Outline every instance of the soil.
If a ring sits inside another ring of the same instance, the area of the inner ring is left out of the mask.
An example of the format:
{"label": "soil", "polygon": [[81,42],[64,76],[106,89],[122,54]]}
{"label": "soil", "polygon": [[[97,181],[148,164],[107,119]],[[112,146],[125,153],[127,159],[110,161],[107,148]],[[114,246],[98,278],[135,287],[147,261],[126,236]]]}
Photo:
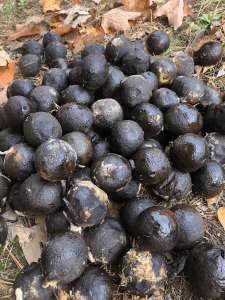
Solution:
{"label": "soil", "polygon": [[[132,25],[132,30],[128,32],[119,32],[134,41],[138,41],[144,44],[146,38],[148,34],[155,30],[163,30],[169,35],[171,42],[170,48],[160,56],[170,58],[181,53],[194,39],[198,30],[199,30],[203,24],[206,28],[213,24],[213,20],[208,23],[200,19],[201,16],[213,12],[213,17],[221,13],[220,24],[224,21],[224,15],[225,5],[223,0],[205,0],[201,1],[196,1],[192,8],[193,14],[185,17],[184,16],[183,25],[175,31],[169,24],[166,17],[161,17],[156,19],[148,18],[139,19],[136,25]],[[31,16],[43,16],[42,5],[34,0],[4,0],[3,5],[0,4],[0,43],[8,53],[21,46],[26,41],[31,39],[42,42],[42,35],[36,35],[28,37],[24,37],[9,43],[5,37],[8,30],[15,30],[16,24],[23,24],[26,19]],[[148,196],[152,198],[157,205],[161,205],[167,208],[179,203],[185,203],[190,204],[198,210],[204,220],[205,226],[205,232],[204,241],[211,242],[225,247],[225,232],[217,218],[217,210],[221,207],[225,207],[225,190],[212,201],[208,201],[204,198],[198,197],[192,193],[182,200],[178,202],[171,203],[163,202],[160,198],[151,195],[147,187],[143,187],[139,196]],[[185,270],[172,280],[160,288],[153,296],[144,298],[127,294],[122,288],[115,284],[113,300],[192,300],[197,299],[202,300],[195,293],[192,287],[188,282],[187,274]],[[17,275],[20,269],[13,258],[20,262],[23,267],[27,263],[17,240],[7,245],[8,251],[5,245],[0,249],[0,299],[11,299],[12,282]],[[203,68],[200,74],[194,74],[205,84],[209,84],[216,88],[224,94],[225,92],[225,76],[217,77],[218,71],[225,65],[225,55],[222,60],[212,67]],[[98,12],[99,12],[116,1],[102,0],[98,5],[90,0],[82,0],[84,5]],[[171,251],[163,254],[167,264],[173,261],[177,258],[188,254],[188,251],[180,252]],[[37,85],[41,83],[42,77],[44,73],[48,68],[44,66],[41,71],[36,77],[32,79]],[[61,4],[61,9],[66,9],[71,8],[74,4],[74,0],[63,0]],[[114,272],[114,266],[102,266],[116,282],[117,278]],[[114,33],[108,33],[100,44],[105,45],[116,34]],[[225,26],[218,38],[224,48],[225,40]],[[23,218],[26,226],[31,226],[33,221]],[[74,57],[72,48],[69,48],[69,56],[70,60]],[[15,79],[22,78],[21,74],[17,68]],[[13,57],[13,61],[18,61],[19,55]],[[135,241],[131,240],[131,244],[135,245]],[[14,254],[10,256],[9,251]]]}

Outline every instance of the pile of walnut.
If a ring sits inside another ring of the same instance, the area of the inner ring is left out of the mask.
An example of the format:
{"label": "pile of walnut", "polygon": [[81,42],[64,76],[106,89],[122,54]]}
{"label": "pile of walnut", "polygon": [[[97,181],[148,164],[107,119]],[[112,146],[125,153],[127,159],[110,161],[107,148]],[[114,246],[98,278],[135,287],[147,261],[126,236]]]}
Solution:
{"label": "pile of walnut", "polygon": [[[199,296],[209,298],[225,298],[225,270],[224,249],[212,244],[203,243],[204,225],[201,216],[196,209],[186,204],[175,205],[170,210],[155,205],[150,198],[137,197],[141,184],[148,186],[149,190],[166,201],[183,199],[191,190],[202,197],[213,198],[221,192],[224,179],[225,147],[225,104],[220,93],[194,77],[194,63],[204,66],[213,65],[221,59],[223,52],[221,45],[215,42],[206,43],[195,55],[194,60],[189,56],[181,55],[172,60],[155,56],[167,51],[170,41],[165,32],[155,31],[146,40],[147,53],[140,42],[133,43],[124,36],[116,36],[104,47],[97,44],[89,44],[71,63],[66,59],[67,51],[60,36],[54,32],[48,32],[44,37],[42,45],[34,41],[28,41],[23,45],[24,54],[19,61],[19,67],[24,77],[33,77],[38,74],[43,63],[43,55],[50,69],[44,74],[42,84],[36,87],[30,79],[15,80],[9,87],[7,93],[8,99],[0,109],[0,208],[7,203],[18,215],[32,217],[38,214],[46,214],[45,226],[49,238],[43,248],[40,263],[32,263],[20,272],[13,285],[13,299],[54,299],[52,286],[68,286],[75,299],[90,300],[112,300],[115,280],[120,287],[132,294],[141,296],[152,295],[164,282],[169,280],[181,271],[186,263],[190,281]],[[166,265],[160,253],[172,250],[176,251],[191,250],[188,258]],[[122,203],[120,217],[109,217],[109,201]],[[100,266],[113,263],[118,271],[114,281]],[[0,215],[0,244],[4,244],[7,237],[7,225]],[[82,228],[81,233],[70,230],[71,224]],[[137,245],[134,249],[129,241],[129,236],[134,237]]]}

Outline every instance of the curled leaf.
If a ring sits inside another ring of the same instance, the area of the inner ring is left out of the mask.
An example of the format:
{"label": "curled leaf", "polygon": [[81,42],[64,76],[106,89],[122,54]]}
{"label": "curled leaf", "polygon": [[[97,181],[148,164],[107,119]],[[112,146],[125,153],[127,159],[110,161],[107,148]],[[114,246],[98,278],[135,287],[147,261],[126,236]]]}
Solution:
{"label": "curled leaf", "polygon": [[6,36],[9,36],[8,41],[13,41],[21,37],[25,36],[29,36],[38,34],[42,33],[42,34],[46,33],[45,31],[45,27],[39,24],[44,20],[44,17],[40,17],[34,16],[33,17],[29,17],[24,24],[17,24],[16,27],[16,31],[10,30],[6,33]]}
{"label": "curled leaf", "polygon": [[219,221],[225,230],[225,207],[220,207],[217,212],[217,216]]}
{"label": "curled leaf", "polygon": [[46,13],[48,11],[60,10],[61,8],[60,9],[61,0],[45,0],[41,3],[43,3],[43,12]]}
{"label": "curled leaf", "polygon": [[6,95],[7,89],[9,85],[8,83],[7,85],[1,86],[0,84],[0,105],[5,102],[7,101],[7,96]]}
{"label": "curled leaf", "polygon": [[14,78],[14,76],[16,71],[15,67],[15,63],[11,61],[11,60],[9,56],[4,50],[0,50],[0,86],[3,86],[11,82]]}
{"label": "curled leaf", "polygon": [[141,12],[142,14],[142,15],[147,17],[151,15],[151,12],[155,11],[157,7],[157,6],[154,2],[150,7],[150,3],[149,0],[122,0],[121,2],[124,6],[124,10],[126,11]]}
{"label": "curled leaf", "polygon": [[157,17],[165,15],[168,17],[169,24],[173,26],[175,30],[182,25],[183,15],[184,17],[183,6],[183,0],[171,0],[169,1],[163,5],[158,9],[156,11],[154,14],[155,17]]}
{"label": "curled leaf", "polygon": [[134,20],[138,18],[141,14],[142,13],[125,11],[124,8],[125,7],[118,7],[116,8],[111,10],[105,13],[102,17],[102,21],[101,25],[105,32],[109,32],[109,28],[111,28],[116,31],[126,31],[130,30],[130,26],[128,22],[130,20]]}

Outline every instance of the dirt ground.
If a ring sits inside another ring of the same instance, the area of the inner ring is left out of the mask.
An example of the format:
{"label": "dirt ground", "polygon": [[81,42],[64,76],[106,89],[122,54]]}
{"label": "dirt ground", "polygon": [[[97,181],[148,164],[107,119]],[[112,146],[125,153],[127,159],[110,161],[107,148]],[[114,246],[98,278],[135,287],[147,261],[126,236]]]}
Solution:
{"label": "dirt ground", "polygon": [[[194,39],[197,31],[203,27],[209,30],[214,26],[220,26],[224,20],[225,3],[224,0],[204,0],[195,2],[192,8],[193,14],[185,17],[184,16],[183,25],[175,31],[169,24],[166,17],[162,17],[155,19],[151,18],[139,19],[137,23],[130,32],[126,32],[125,35],[133,41],[139,41],[144,44],[147,35],[153,31],[159,29],[165,31],[169,36],[171,40],[171,44],[169,50],[160,56],[171,58],[183,52]],[[7,42],[6,34],[9,29],[14,30],[16,24],[24,23],[24,20],[30,16],[43,16],[41,4],[34,0],[3,0],[3,5],[0,4],[0,43],[8,53],[26,41],[30,39],[41,41],[42,37],[40,36],[23,37],[13,42]],[[191,193],[184,199],[178,202],[190,204],[198,210],[204,220],[205,228],[205,233],[204,240],[208,242],[212,242],[218,245],[225,246],[225,232],[218,220],[217,215],[217,211],[221,206],[225,206],[225,194],[224,190],[213,203]],[[146,299],[151,300],[189,300],[200,299],[195,293],[192,287],[188,282],[186,270],[184,269],[181,273],[172,280],[161,287],[153,296],[140,299],[140,297],[129,295],[115,284],[114,296],[113,300],[142,300]],[[19,269],[11,255],[7,256],[7,265],[5,262],[0,264],[0,299],[11,299],[10,294],[13,280],[18,273]],[[225,93],[225,76],[217,77],[219,70],[224,67],[225,61],[225,54],[221,61],[212,67],[203,69],[200,74],[193,75],[201,79],[205,84],[209,84],[216,88],[223,93]],[[168,203],[164,202],[159,198],[150,194],[148,189],[145,186],[141,191],[141,195],[153,198],[156,204],[169,208],[176,203]],[[97,5],[93,1],[83,0],[84,5],[94,10],[99,11],[104,7],[115,1],[102,1]],[[181,253],[173,251],[163,255],[167,263],[173,262],[176,258],[188,254],[187,250]],[[17,241],[14,246],[14,256],[25,265],[24,257],[21,252]],[[61,9],[67,9],[73,6],[73,0],[62,0]],[[225,48],[225,29],[223,29],[218,39]],[[106,35],[101,44],[105,45],[115,32]],[[113,272],[113,268],[105,268],[109,274],[117,279]],[[208,15],[208,22],[202,19],[202,15]],[[71,47],[70,52],[70,59],[73,59],[73,50]],[[0,249],[0,262],[3,258],[2,249]],[[17,72],[15,78],[21,78],[21,74]],[[39,83],[39,78],[37,76],[35,84]],[[11,244],[7,246],[10,248]]]}

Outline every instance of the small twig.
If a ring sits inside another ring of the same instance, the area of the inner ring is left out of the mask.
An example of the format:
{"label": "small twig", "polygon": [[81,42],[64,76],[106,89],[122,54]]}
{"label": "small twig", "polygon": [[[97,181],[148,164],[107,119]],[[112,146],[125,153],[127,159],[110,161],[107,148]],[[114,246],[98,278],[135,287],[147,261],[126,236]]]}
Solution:
{"label": "small twig", "polygon": [[4,278],[5,277],[0,277],[0,280],[6,281],[10,281],[14,282],[14,279]]}
{"label": "small twig", "polygon": [[53,292],[57,300],[60,300],[57,295],[55,291],[54,287],[52,287]]}
{"label": "small twig", "polygon": [[24,227],[28,227],[28,223],[26,217],[23,217],[23,222],[27,225]]}
{"label": "small twig", "polygon": [[[5,263],[5,270],[6,268],[6,267],[10,254],[9,252]],[[12,246],[10,250],[10,253],[12,251],[14,247]]]}
{"label": "small twig", "polygon": [[28,219],[28,223],[29,227],[32,227],[31,224],[29,217]]}
{"label": "small twig", "polygon": [[0,279],[0,283],[10,285],[14,285],[12,284],[14,283],[10,282],[3,280]]}
{"label": "small twig", "polygon": [[23,268],[23,266],[16,258],[10,251],[7,246],[7,249],[10,255],[20,270],[24,269]]}

